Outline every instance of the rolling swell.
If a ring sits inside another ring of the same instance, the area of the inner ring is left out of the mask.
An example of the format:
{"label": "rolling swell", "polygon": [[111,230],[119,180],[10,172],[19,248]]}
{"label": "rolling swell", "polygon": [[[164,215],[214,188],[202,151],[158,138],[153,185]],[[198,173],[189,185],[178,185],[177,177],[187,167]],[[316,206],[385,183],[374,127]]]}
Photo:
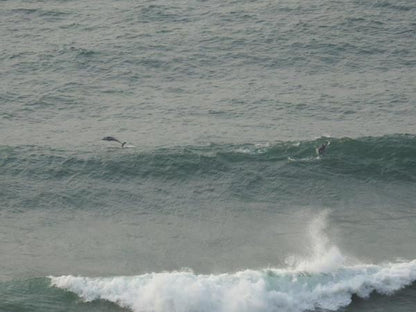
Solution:
{"label": "rolling swell", "polygon": [[[22,176],[39,179],[67,179],[76,175],[109,181],[119,181],[137,178],[184,179],[190,179],[200,175],[219,175],[227,173],[237,173],[249,168],[261,171],[268,168],[279,168],[276,172],[295,176],[302,170],[302,179],[308,171],[310,174],[324,170],[326,175],[347,175],[360,178],[364,176],[368,179],[399,180],[414,181],[416,170],[416,137],[411,135],[394,135],[396,136],[366,137],[357,139],[345,138],[322,138],[314,141],[292,142],[279,142],[273,145],[256,145],[252,144],[236,145],[225,145],[193,146],[170,148],[162,148],[149,152],[141,152],[134,149],[106,152],[77,154],[60,150],[44,149],[35,146],[7,147],[0,148],[1,156],[0,167],[4,173],[14,176]],[[326,154],[320,158],[316,157],[315,148],[326,141],[331,141]]]}
{"label": "rolling swell", "polygon": [[[141,207],[152,210],[175,205],[189,206],[207,204],[215,200],[278,203],[284,206],[328,203],[332,206],[337,204],[341,198],[351,198],[366,193],[383,197],[391,184],[402,185],[399,196],[407,201],[412,199],[409,183],[416,180],[416,138],[410,134],[378,137],[351,138],[321,138],[313,141],[293,142],[281,142],[261,145],[251,144],[235,145],[231,144],[161,148],[150,151],[140,151],[136,149],[111,149],[94,152],[79,152],[48,149],[35,146],[1,147],[0,169],[3,175],[1,193],[6,202],[4,207],[30,209],[39,207],[56,209],[79,208],[84,209],[99,208],[120,209]],[[325,155],[318,158],[314,149],[327,140],[331,142]]]}

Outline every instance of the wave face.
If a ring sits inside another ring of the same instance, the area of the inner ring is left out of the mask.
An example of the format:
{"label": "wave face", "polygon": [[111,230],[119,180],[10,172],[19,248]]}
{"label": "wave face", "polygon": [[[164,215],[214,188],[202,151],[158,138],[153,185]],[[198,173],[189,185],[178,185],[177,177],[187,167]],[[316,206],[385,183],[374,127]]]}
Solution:
{"label": "wave face", "polygon": [[[4,146],[0,148],[1,157],[0,168],[7,183],[3,183],[4,197],[10,207],[30,210],[34,206],[55,209],[113,207],[114,202],[122,202],[124,206],[149,206],[149,202],[160,197],[161,190],[166,198],[182,192],[188,199],[192,196],[202,201],[220,197],[224,200],[241,199],[273,202],[297,200],[300,204],[334,198],[350,197],[356,189],[374,187],[373,191],[392,184],[403,185],[403,197],[410,196],[409,186],[416,180],[416,138],[410,134],[378,137],[351,138],[321,138],[313,141],[291,142],[280,142],[273,144],[256,144],[191,146],[171,148],[161,148],[150,151],[142,151],[136,148],[118,149],[97,153],[42,149],[32,146],[10,147]],[[331,141],[324,156],[317,157],[315,148],[326,141]],[[181,183],[187,187],[179,189]]]}
{"label": "wave face", "polygon": [[[312,170],[316,168],[325,169],[328,174],[366,175],[370,178],[395,179],[412,180],[415,172],[416,142],[416,137],[412,135],[394,135],[379,137],[367,137],[354,139],[346,138],[321,138],[314,141],[288,142],[280,142],[273,144],[260,144],[222,145],[212,144],[208,146],[189,146],[173,148],[162,148],[147,152],[143,152],[133,149],[114,151],[109,156],[107,152],[100,154],[74,154],[61,150],[44,150],[33,146],[11,147],[3,146],[0,150],[2,154],[1,168],[7,173],[17,176],[35,177],[51,179],[58,179],[67,178],[77,174],[93,178],[107,180],[141,178],[153,177],[167,179],[178,179],[191,178],[196,175],[215,175],[219,173],[232,171],[236,166],[258,164],[266,165],[271,163],[282,162],[290,166],[297,166],[293,162],[302,162]],[[326,141],[331,142],[325,155],[321,157],[316,157],[315,148]]]}

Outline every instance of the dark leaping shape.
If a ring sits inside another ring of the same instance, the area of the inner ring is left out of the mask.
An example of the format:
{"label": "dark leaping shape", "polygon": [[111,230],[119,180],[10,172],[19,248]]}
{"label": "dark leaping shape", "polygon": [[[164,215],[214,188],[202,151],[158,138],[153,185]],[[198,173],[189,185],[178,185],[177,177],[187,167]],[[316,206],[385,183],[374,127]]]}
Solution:
{"label": "dark leaping shape", "polygon": [[107,136],[105,137],[101,140],[110,141],[114,141],[120,143],[122,148],[124,147],[124,145],[128,142],[122,142],[120,141],[114,137],[110,136]]}

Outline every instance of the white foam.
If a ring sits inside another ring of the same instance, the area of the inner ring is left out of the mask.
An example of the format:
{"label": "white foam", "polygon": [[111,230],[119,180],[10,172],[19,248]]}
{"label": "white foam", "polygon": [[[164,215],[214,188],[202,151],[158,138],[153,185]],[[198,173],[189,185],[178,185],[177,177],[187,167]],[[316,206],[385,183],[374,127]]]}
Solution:
{"label": "white foam", "polygon": [[267,143],[257,143],[253,146],[243,146],[236,149],[235,152],[243,154],[251,154],[249,155],[263,154],[267,152],[270,148],[270,143],[266,142]]}
{"label": "white foam", "polygon": [[136,312],[142,311],[166,312],[170,311],[183,312],[193,311],[208,312],[268,312],[272,311],[287,312],[299,312],[320,309],[335,311],[350,304],[352,296],[368,297],[373,291],[388,295],[416,281],[416,260],[405,262],[376,265],[347,265],[347,260],[336,246],[331,244],[325,233],[326,223],[328,212],[323,212],[311,223],[310,230],[312,249],[306,257],[292,257],[290,266],[283,269],[246,270],[241,272],[212,275],[195,274],[191,271],[153,273],[128,277],[94,278],[70,276],[50,277],[52,285],[75,293],[86,301],[101,299],[110,301]]}
{"label": "white foam", "polygon": [[179,312],[196,311],[207,312],[216,311],[231,312],[278,311],[299,312],[308,310],[323,309],[334,311],[349,304],[353,294],[362,297],[368,297],[371,292],[376,291],[382,294],[390,294],[410,284],[416,280],[416,260],[405,263],[396,263],[381,265],[363,265],[339,268],[335,272],[307,274],[295,271],[274,269],[264,270],[251,270],[243,271],[232,274],[210,275],[197,275],[190,272],[177,272],[155,273],[129,277],[97,278],[92,278],[69,276],[51,277],[51,282],[53,286],[65,289],[75,293],[86,301],[101,299],[107,300],[134,311],[175,311]]}

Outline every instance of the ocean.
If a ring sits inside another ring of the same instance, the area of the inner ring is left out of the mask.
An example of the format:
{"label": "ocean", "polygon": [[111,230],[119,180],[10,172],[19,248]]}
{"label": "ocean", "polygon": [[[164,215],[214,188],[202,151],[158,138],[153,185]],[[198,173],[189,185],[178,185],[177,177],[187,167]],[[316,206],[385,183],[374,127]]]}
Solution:
{"label": "ocean", "polygon": [[[255,1],[155,0],[0,0],[0,312],[98,311],[124,312],[360,312],[411,312],[416,311],[416,1],[412,0],[259,0]],[[316,153],[321,144],[327,144],[323,154]],[[101,140],[111,135],[121,142]]]}

